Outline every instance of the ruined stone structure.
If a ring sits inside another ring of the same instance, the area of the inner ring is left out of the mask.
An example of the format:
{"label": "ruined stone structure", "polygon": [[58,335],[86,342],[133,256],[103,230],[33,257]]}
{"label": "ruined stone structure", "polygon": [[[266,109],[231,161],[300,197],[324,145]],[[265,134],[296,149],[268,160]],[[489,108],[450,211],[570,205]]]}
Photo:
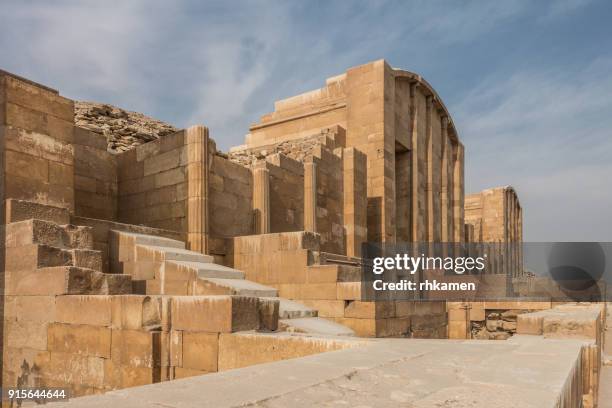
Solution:
{"label": "ruined stone structure", "polygon": [[[0,71],[0,201],[2,205],[2,386],[66,387],[77,396],[154,383],[321,353],[323,366],[334,365],[325,352],[335,350],[353,357],[365,346],[391,365],[390,353],[405,353],[396,342],[382,343],[364,337],[443,338],[471,338],[472,321],[486,322],[488,314],[517,310],[511,333],[521,333],[522,312],[552,309],[556,304],[464,303],[397,301],[365,302],[361,295],[361,245],[365,242],[468,242],[476,239],[464,226],[477,224],[480,238],[521,242],[520,207],[513,190],[503,189],[503,206],[494,207],[483,197],[480,216],[469,198],[464,218],[463,147],[446,108],[431,86],[416,74],[391,68],[383,61],[374,61],[327,80],[324,88],[275,103],[275,111],[251,127],[246,143],[225,154],[219,151],[205,126],[194,126],[181,130],[106,106],[83,109],[54,90]],[[552,337],[571,338],[563,355],[563,376],[543,385],[537,401],[565,401],[557,406],[570,407],[577,401],[596,401],[602,336],[605,314],[602,307],[580,306],[536,315],[536,323],[525,331],[538,340],[520,340],[504,347],[514,353],[538,344],[534,353],[543,357]],[[452,346],[423,343],[425,354],[450,353]],[[565,324],[547,323],[568,313]],[[354,363],[338,364],[340,376]],[[140,128],[152,130],[142,137]]]}

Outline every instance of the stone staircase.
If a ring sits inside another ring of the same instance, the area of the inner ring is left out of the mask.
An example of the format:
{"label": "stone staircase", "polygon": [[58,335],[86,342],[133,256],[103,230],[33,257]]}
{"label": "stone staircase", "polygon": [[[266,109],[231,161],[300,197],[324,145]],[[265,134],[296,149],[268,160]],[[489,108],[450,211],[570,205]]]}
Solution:
{"label": "stone staircase", "polygon": [[7,295],[92,294],[130,294],[132,286],[130,276],[123,274],[110,274],[102,272],[102,253],[93,249],[92,233],[90,227],[81,227],[67,224],[57,224],[56,220],[51,221],[38,219],[14,220],[6,225],[6,258],[5,262]]}
{"label": "stone staircase", "polygon": [[185,249],[185,242],[162,237],[114,230],[111,233],[111,253],[112,261],[118,271],[131,276],[133,280],[133,293],[146,294],[191,295],[238,295],[279,300],[279,328],[284,331],[322,335],[343,336],[351,336],[355,333],[346,327],[317,316],[317,311],[299,303],[278,297],[278,291],[274,288],[247,280],[243,272],[229,267],[214,263],[213,257]]}

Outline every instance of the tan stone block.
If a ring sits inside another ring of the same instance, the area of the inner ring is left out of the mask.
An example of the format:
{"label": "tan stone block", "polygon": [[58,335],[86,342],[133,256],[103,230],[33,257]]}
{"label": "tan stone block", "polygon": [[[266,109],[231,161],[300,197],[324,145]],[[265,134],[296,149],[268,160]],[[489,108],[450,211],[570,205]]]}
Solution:
{"label": "tan stone block", "polygon": [[42,133],[32,132],[16,128],[5,128],[5,149],[20,152],[35,152],[39,158],[71,165],[74,163],[74,148],[72,144],[64,142],[46,134]]}
{"label": "tan stone block", "polygon": [[279,300],[271,298],[259,298],[258,308],[259,314],[259,321],[260,325],[259,329],[262,330],[276,331],[278,329],[279,311]]}
{"label": "tan stone block", "polygon": [[55,296],[5,296],[4,317],[8,319],[14,320],[36,322],[46,323],[55,321],[56,317]]}
{"label": "tan stone block", "polygon": [[187,378],[189,377],[207,374],[208,372],[205,371],[189,369],[181,367],[174,367],[174,378],[177,379]]}
{"label": "tan stone block", "polygon": [[338,323],[347,326],[355,332],[357,336],[364,337],[376,337],[376,320],[374,319],[343,318],[338,319],[333,319]]}
{"label": "tan stone block", "polygon": [[186,182],[186,173],[185,168],[180,167],[158,173],[155,176],[155,187],[160,188],[171,185],[174,185]]}
{"label": "tan stone block", "polygon": [[25,177],[43,182],[49,182],[49,161],[32,155],[7,150],[5,153],[5,169],[7,175],[13,175]]}
{"label": "tan stone block", "polygon": [[52,352],[58,352],[78,354],[97,357],[110,358],[111,354],[111,330],[105,327],[85,325],[76,325],[60,323],[51,323],[48,329],[48,349]]}
{"label": "tan stone block", "polygon": [[337,282],[337,299],[348,300],[361,300],[361,290],[362,282]]}
{"label": "tan stone block", "polygon": [[347,348],[355,345],[355,343],[332,340],[328,341],[320,338],[311,338],[299,336],[287,336],[283,337],[241,333],[239,334],[219,334],[219,352],[218,369],[221,371],[269,362],[305,356],[322,352]]}
{"label": "tan stone block", "polygon": [[122,263],[123,269],[122,268],[123,273],[131,276],[133,280],[147,280],[154,279],[160,276],[160,272],[164,266],[163,262],[142,261],[134,262],[130,261],[126,261]]}
{"label": "tan stone block", "polygon": [[17,272],[6,272],[6,295],[52,295],[75,294],[86,294],[99,293],[103,283],[104,275],[87,269],[72,267],[53,267],[49,268],[42,268],[37,270]]}
{"label": "tan stone block", "polygon": [[376,319],[391,318],[395,316],[395,307],[394,302],[388,301],[363,302],[358,300],[347,302],[344,313],[345,317],[350,318],[372,318]]}
{"label": "tan stone block", "polygon": [[469,316],[471,321],[484,321],[485,319],[485,309],[483,308],[479,308],[475,307],[469,310]]}
{"label": "tan stone block", "polygon": [[85,296],[81,295],[69,295],[65,296],[56,296],[57,322],[72,324],[79,324],[97,326],[111,326],[112,304],[112,296],[104,295],[89,295]]}
{"label": "tan stone block", "polygon": [[140,367],[119,365],[113,362],[113,360],[104,360],[103,371],[105,385],[115,388],[127,388],[155,383],[160,381],[160,368]]}
{"label": "tan stone block", "polygon": [[47,350],[47,324],[42,322],[22,320],[23,321],[6,321],[3,335],[6,342],[6,347],[23,348],[27,348],[37,350]]}
{"label": "tan stone block", "polygon": [[112,347],[110,356],[114,363],[121,366],[140,367],[146,367],[151,368],[160,365],[161,359],[159,351],[155,349],[161,344],[161,333],[141,330],[112,329]]}
{"label": "tan stone block", "polygon": [[43,87],[25,82],[16,78],[7,77],[6,82],[5,94],[6,101],[10,101],[16,104],[54,116],[70,122],[74,122],[74,104],[71,100],[54,93]]}
{"label": "tan stone block", "polygon": [[376,337],[402,337],[406,336],[410,333],[411,323],[411,317],[407,317],[403,318],[398,318],[376,319]]}
{"label": "tan stone block", "polygon": [[53,381],[56,386],[62,385],[72,387],[73,384],[96,386],[102,388],[105,384],[105,375],[104,364],[107,360],[103,358],[83,355],[74,353],[68,353],[53,351],[50,354],[49,370],[45,375],[46,379]]}
{"label": "tan stone block", "polygon": [[177,167],[180,165],[180,161],[181,149],[175,149],[156,155],[149,157],[144,160],[144,176],[163,172]]}
{"label": "tan stone block", "polygon": [[448,321],[448,339],[464,339],[468,338],[468,332],[467,323],[464,319],[464,321]]}
{"label": "tan stone block", "polygon": [[32,219],[44,220],[56,223],[61,225],[70,223],[70,215],[67,209],[63,208],[58,208],[42,204],[32,202],[10,199],[6,203],[6,223],[22,221]]}
{"label": "tan stone block", "polygon": [[319,317],[330,318],[340,318],[344,317],[345,300],[300,300],[300,302],[309,307],[317,310]]}
{"label": "tan stone block", "polygon": [[337,290],[336,283],[320,283],[316,284],[303,284],[300,293],[302,299],[314,299],[331,300],[335,300],[337,295]]}
{"label": "tan stone block", "polygon": [[338,273],[339,265],[314,265],[308,267],[307,271],[309,283],[334,283],[338,281]]}
{"label": "tan stone block", "polygon": [[464,309],[452,309],[448,311],[448,320],[451,321],[456,321],[460,322],[465,321],[469,318],[469,314],[470,312]]}
{"label": "tan stone block", "polygon": [[237,296],[194,296],[190,297],[180,296],[172,299],[172,311],[173,327],[177,330],[212,332],[227,332],[257,329],[259,326],[257,298]]}
{"label": "tan stone block", "polygon": [[148,326],[155,326],[161,324],[161,302],[159,298],[140,295],[122,295],[122,296],[112,296],[112,327],[115,329],[129,329],[138,330]]}
{"label": "tan stone block", "polygon": [[218,350],[218,333],[209,333],[189,332],[185,331],[183,335],[182,368],[197,370],[208,372],[213,372],[217,371]]}

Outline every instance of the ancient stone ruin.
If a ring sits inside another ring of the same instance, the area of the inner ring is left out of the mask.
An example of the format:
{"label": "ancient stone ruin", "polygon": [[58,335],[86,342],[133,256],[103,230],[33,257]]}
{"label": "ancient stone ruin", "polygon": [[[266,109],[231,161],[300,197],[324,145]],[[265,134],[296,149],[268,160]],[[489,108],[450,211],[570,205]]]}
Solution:
{"label": "ancient stone ruin", "polygon": [[[182,129],[108,105],[71,101],[52,89],[0,70],[0,189],[3,221],[2,282],[2,387],[67,387],[73,397],[101,394],[71,400],[68,406],[315,406],[340,400],[353,407],[364,397],[374,407],[410,402],[420,407],[457,406],[524,406],[591,407],[597,404],[601,372],[609,346],[605,303],[561,304],[551,301],[364,301],[361,295],[361,254],[363,242],[522,242],[522,209],[515,191],[507,186],[464,196],[464,147],[447,108],[431,86],[417,74],[392,68],[382,60],[349,69],[344,74],[328,79],[323,88],[274,103],[274,111],[251,126],[245,144],[220,153],[207,128],[200,125]],[[510,248],[502,256],[518,283],[534,278],[522,270],[522,253]],[[489,279],[508,279],[499,270],[492,271]]]}

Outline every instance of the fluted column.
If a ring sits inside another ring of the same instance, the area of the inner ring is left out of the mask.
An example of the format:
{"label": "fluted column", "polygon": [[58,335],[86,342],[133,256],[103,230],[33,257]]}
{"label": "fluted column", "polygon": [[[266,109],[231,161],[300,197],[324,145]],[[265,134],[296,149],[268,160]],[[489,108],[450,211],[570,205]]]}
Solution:
{"label": "fluted column", "polygon": [[315,162],[306,162],[304,165],[304,230],[307,231],[316,232],[316,205],[317,183],[316,178],[317,166]]}
{"label": "fluted column", "polygon": [[270,232],[270,205],[269,182],[269,170],[265,168],[255,168],[253,171],[253,205],[255,212],[255,229],[257,234],[265,234]]}

